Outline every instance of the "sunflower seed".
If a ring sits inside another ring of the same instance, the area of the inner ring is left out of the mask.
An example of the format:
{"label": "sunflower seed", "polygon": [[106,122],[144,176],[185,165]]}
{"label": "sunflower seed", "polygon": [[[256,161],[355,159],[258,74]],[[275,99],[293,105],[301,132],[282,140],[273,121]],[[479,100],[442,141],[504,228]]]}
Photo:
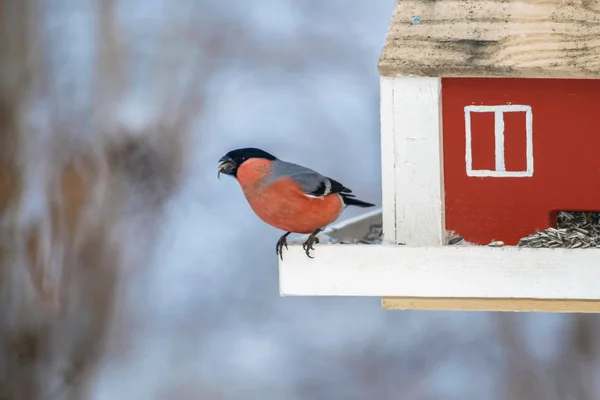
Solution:
{"label": "sunflower seed", "polygon": [[557,218],[557,228],[552,227],[543,231],[535,230],[533,234],[520,239],[518,243],[518,247],[543,248],[560,248],[560,247],[573,249],[582,248],[600,248],[600,213],[590,212],[567,212],[563,211],[558,213]]}
{"label": "sunflower seed", "polygon": [[456,236],[448,240],[448,245],[456,245],[460,244],[464,241],[464,237],[460,236]]}

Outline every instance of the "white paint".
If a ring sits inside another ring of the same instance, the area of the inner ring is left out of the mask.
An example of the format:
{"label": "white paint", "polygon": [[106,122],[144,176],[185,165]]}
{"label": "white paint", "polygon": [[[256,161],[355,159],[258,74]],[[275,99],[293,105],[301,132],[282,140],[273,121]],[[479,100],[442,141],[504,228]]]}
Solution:
{"label": "white paint", "polygon": [[498,111],[494,112],[495,122],[495,165],[496,171],[500,171],[505,172],[505,167],[504,134],[504,117],[502,112]]}
{"label": "white paint", "polygon": [[471,170],[470,172],[468,171],[467,175],[473,177],[505,177],[503,178],[510,177],[531,177],[533,172],[527,171],[508,171],[486,170]]}
{"label": "white paint", "polygon": [[380,110],[381,138],[382,190],[382,210],[383,214],[382,221],[384,239],[391,242],[396,242],[396,209],[395,186],[396,182],[395,177],[395,158],[394,145],[395,141],[394,128],[394,78],[390,77],[380,76]]}
{"label": "white paint", "polygon": [[531,106],[527,105],[518,105],[508,104],[506,105],[497,105],[493,106],[479,105],[475,105],[465,106],[465,111],[474,112],[524,112],[531,111]]}
{"label": "white paint", "polygon": [[534,169],[533,143],[532,133],[533,121],[532,110],[530,106],[526,113],[526,147],[527,167],[527,171],[533,177]]}
{"label": "white paint", "polygon": [[[525,105],[478,106],[473,105],[464,107],[465,116],[466,150],[465,160],[466,162],[466,172],[468,176],[477,177],[533,177],[534,167],[532,133],[532,111],[531,106]],[[471,112],[493,112],[495,121],[494,125],[495,145],[495,170],[473,170],[472,163],[472,139]],[[504,124],[504,112],[526,112],[526,169],[523,171],[506,171],[505,165]]]}
{"label": "white paint", "polygon": [[383,188],[383,223],[385,239],[395,243],[404,243],[417,246],[440,245],[444,242],[443,161],[441,107],[441,79],[426,77],[381,77],[382,176]]}
{"label": "white paint", "polygon": [[280,292],[283,296],[297,295],[310,296],[390,296],[472,298],[600,299],[600,269],[598,265],[600,249],[534,249],[510,247],[496,248],[481,246],[449,246],[421,247],[386,245],[317,245],[311,254],[315,257],[309,260],[299,245],[289,246],[279,264]]}

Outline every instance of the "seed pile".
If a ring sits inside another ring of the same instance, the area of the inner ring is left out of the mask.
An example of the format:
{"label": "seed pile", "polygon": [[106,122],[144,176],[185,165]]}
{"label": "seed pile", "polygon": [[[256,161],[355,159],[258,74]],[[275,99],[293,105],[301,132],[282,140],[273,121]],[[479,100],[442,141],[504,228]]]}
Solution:
{"label": "seed pile", "polygon": [[518,244],[518,247],[540,248],[567,248],[571,249],[580,248],[600,248],[600,213],[590,212],[563,212],[557,214],[557,228],[549,228],[543,231],[538,231],[528,236],[521,239]]}

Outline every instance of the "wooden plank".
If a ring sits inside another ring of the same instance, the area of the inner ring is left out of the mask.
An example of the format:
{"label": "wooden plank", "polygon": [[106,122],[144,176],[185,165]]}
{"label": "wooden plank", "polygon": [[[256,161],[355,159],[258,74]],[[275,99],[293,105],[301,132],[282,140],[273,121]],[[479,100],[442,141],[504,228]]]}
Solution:
{"label": "wooden plank", "polygon": [[284,252],[283,259],[279,264],[280,295],[327,296],[425,297],[436,298],[515,298],[600,300],[600,249],[536,249],[509,247],[497,248],[482,246],[455,246],[417,247],[397,245],[360,245],[321,244],[315,246],[312,259],[307,258],[300,246],[294,245]]}
{"label": "wooden plank", "polygon": [[[385,136],[393,135],[394,169],[390,168],[389,161],[383,165],[383,178],[388,178],[389,170],[395,175],[394,190],[395,230],[395,243],[404,243],[409,245],[428,246],[442,245],[445,237],[444,224],[442,136],[441,129],[441,78],[395,77],[393,84],[393,131],[389,129],[382,133]],[[389,190],[383,193],[384,199],[390,196]],[[381,152],[390,152],[391,148],[384,148]],[[384,221],[388,218],[384,207]],[[393,141],[387,137],[386,143]]]}
{"label": "wooden plank", "polygon": [[484,298],[429,298],[407,297],[390,297],[388,298],[382,298],[382,308],[389,310],[434,310],[457,311],[532,312],[580,313],[600,313],[600,301],[596,300],[574,300],[552,299],[525,299],[503,298],[494,299]]}
{"label": "wooden plank", "polygon": [[409,75],[441,77],[512,77],[535,78],[600,78],[600,1],[550,0],[545,1],[537,0],[402,0],[397,3],[379,63],[379,72],[386,76]]}
{"label": "wooden plank", "polygon": [[396,182],[395,169],[396,162],[394,148],[395,148],[394,119],[394,78],[386,77],[380,77],[380,115],[381,137],[382,191],[383,235],[384,239],[393,243],[397,243],[396,236],[396,217],[395,186]]}

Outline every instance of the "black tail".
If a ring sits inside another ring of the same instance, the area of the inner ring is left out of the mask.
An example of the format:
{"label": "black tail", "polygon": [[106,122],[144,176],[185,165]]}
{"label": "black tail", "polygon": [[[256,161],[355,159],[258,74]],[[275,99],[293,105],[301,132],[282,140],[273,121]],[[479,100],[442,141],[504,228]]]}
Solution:
{"label": "black tail", "polygon": [[346,195],[342,194],[343,199],[345,204],[347,205],[351,205],[365,208],[366,207],[372,207],[376,205],[369,203],[350,197]]}

